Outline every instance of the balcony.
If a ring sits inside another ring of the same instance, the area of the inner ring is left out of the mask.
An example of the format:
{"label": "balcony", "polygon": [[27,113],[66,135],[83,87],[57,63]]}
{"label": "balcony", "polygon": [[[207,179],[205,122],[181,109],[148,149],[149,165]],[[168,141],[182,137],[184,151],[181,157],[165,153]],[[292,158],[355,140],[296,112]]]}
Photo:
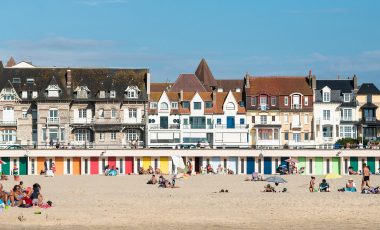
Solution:
{"label": "balcony", "polygon": [[246,124],[235,124],[235,125],[231,127],[232,126],[228,126],[224,124],[216,124],[215,127],[215,129],[244,129],[248,128],[248,125]]}
{"label": "balcony", "polygon": [[150,124],[149,127],[149,129],[180,129],[180,124],[169,124],[167,128],[162,127],[158,124]]}
{"label": "balcony", "polygon": [[377,121],[376,117],[364,117],[364,121],[367,122],[376,122]]}
{"label": "balcony", "polygon": [[9,126],[7,127],[12,126],[17,126],[17,121],[16,120],[14,121],[0,121],[0,126],[4,126],[2,127],[7,126]]}
{"label": "balcony", "polygon": [[95,118],[94,121],[94,123],[101,124],[119,124],[121,123],[120,118]]}
{"label": "balcony", "polygon": [[341,117],[341,119],[340,117],[341,121],[353,121],[352,117]]}
{"label": "balcony", "polygon": [[204,124],[186,124],[188,125],[183,125],[183,129],[213,129],[213,125],[209,124],[208,125]]}
{"label": "balcony", "polygon": [[291,128],[294,129],[298,129],[302,127],[300,122],[296,123],[292,122],[291,124]]}
{"label": "balcony", "polygon": [[302,105],[300,104],[294,104],[290,107],[293,109],[302,109]]}
{"label": "balcony", "polygon": [[48,117],[47,119],[47,123],[50,124],[59,124],[60,120],[60,118],[58,117]]}

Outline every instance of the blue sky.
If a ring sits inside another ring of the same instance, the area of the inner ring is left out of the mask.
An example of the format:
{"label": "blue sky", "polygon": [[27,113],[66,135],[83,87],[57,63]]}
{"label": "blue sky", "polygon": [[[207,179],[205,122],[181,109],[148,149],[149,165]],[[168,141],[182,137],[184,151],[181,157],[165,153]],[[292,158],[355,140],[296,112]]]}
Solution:
{"label": "blue sky", "polygon": [[380,87],[380,1],[332,0],[306,1],[286,0],[268,0],[264,1],[244,0],[71,0],[17,0],[5,0],[1,2],[0,15],[2,29],[0,35],[0,58],[4,63],[13,55],[17,61],[28,60],[39,66],[54,66],[149,67],[154,82],[165,81],[174,81],[180,73],[193,73],[202,57],[206,58],[216,78],[242,78],[246,72],[255,75],[306,75],[310,68],[318,78],[348,77],[356,74],[361,82],[374,82]]}

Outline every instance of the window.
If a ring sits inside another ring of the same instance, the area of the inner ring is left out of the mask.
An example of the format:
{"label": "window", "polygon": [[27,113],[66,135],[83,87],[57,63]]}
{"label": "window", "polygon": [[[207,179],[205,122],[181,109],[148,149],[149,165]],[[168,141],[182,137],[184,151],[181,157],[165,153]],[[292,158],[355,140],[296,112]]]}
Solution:
{"label": "window", "polygon": [[33,91],[32,94],[32,98],[34,99],[38,97],[38,92],[37,91]]}
{"label": "window", "polygon": [[116,91],[112,90],[111,92],[110,90],[110,98],[115,98],[116,96]]}
{"label": "window", "polygon": [[184,121],[184,125],[188,125],[188,118],[184,118],[183,123]]}
{"label": "window", "polygon": [[343,95],[344,99],[344,102],[350,102],[351,100],[351,94],[349,93],[344,93]]}
{"label": "window", "polygon": [[260,124],[267,124],[267,116],[263,115],[261,115],[260,118]]}
{"label": "window", "polygon": [[128,86],[126,90],[125,91],[127,92],[126,95],[127,98],[138,98],[139,91],[140,91],[137,86]]}
{"label": "window", "polygon": [[323,102],[330,102],[330,92],[323,92]]}
{"label": "window", "polygon": [[201,102],[194,102],[193,104],[194,106],[194,110],[201,110]]}
{"label": "window", "polygon": [[15,100],[15,95],[13,91],[11,90],[13,89],[7,88],[3,90],[4,93],[3,100],[7,101],[14,100]]}
{"label": "window", "polygon": [[288,123],[288,114],[284,114],[284,123]]}
{"label": "window", "polygon": [[150,109],[157,109],[157,102],[150,102]]}
{"label": "window", "polygon": [[99,135],[99,139],[100,141],[104,141],[105,140],[105,136],[103,132],[100,132]]}
{"label": "window", "polygon": [[77,129],[74,131],[75,141],[78,141],[83,142],[81,141],[89,142],[90,140],[90,131],[85,129]]}
{"label": "window", "polygon": [[168,110],[168,104],[166,102],[162,102],[160,105],[160,109],[163,110]]}
{"label": "window", "polygon": [[205,104],[205,108],[212,108],[212,102],[210,101],[206,101]]}
{"label": "window", "polygon": [[272,122],[275,122],[276,118],[275,116],[272,116]]}
{"label": "window", "polygon": [[276,98],[277,97],[273,96],[271,98],[271,105],[274,106],[276,105]]}
{"label": "window", "polygon": [[285,140],[289,140],[289,133],[287,132],[284,133],[284,138]]}
{"label": "window", "polygon": [[21,79],[19,78],[13,78],[12,83],[17,83],[15,84],[20,83],[21,83]]}
{"label": "window", "polygon": [[178,103],[176,102],[172,102],[171,105],[172,109],[178,109]]}
{"label": "window", "polygon": [[140,138],[140,132],[138,130],[134,129],[128,129],[126,133],[126,138],[128,141],[135,140],[139,140]]}
{"label": "window", "polygon": [[8,143],[12,144],[15,143],[16,139],[16,130],[12,130],[4,129],[6,130],[1,130],[0,133],[0,141],[4,143]]}
{"label": "window", "polygon": [[128,110],[129,114],[129,118],[137,118],[137,108],[129,108]]}
{"label": "window", "polygon": [[345,126],[340,126],[339,129],[340,134],[339,132],[339,134],[341,138],[356,138],[356,131],[355,127],[347,125]]}
{"label": "window", "polygon": [[257,97],[253,97],[252,96],[251,101],[252,106],[256,106],[257,102]]}
{"label": "window", "polygon": [[240,125],[244,125],[245,121],[245,119],[244,118],[240,118]]}
{"label": "window", "polygon": [[244,101],[240,101],[239,104],[240,107],[244,107],[245,105]]}
{"label": "window", "polygon": [[189,108],[190,106],[190,105],[189,101],[183,101],[183,108]]}
{"label": "window", "polygon": [[255,123],[255,116],[252,116],[251,119],[252,119],[252,123]]}
{"label": "window", "polygon": [[293,133],[293,141],[296,142],[300,142],[301,140],[300,141],[301,137],[300,139],[300,133]]}
{"label": "window", "polygon": [[116,140],[116,133],[117,132],[113,131],[109,134],[111,135],[111,140],[114,141]]}
{"label": "window", "polygon": [[289,100],[288,96],[285,96],[284,99],[284,105],[287,106],[288,106],[289,102],[288,100]]}
{"label": "window", "polygon": [[304,137],[305,141],[309,140],[309,133],[304,133]]}
{"label": "window", "polygon": [[22,111],[22,118],[27,118],[27,111],[28,110],[24,109]]}
{"label": "window", "polygon": [[304,123],[307,124],[308,124],[308,115],[306,113],[304,116]]}
{"label": "window", "polygon": [[308,106],[308,97],[306,95],[304,98],[304,105],[307,106]]}
{"label": "window", "polygon": [[323,110],[323,120],[329,121],[330,119],[330,110]]}
{"label": "window", "polygon": [[104,118],[104,109],[99,109],[99,116],[100,118]]}
{"label": "window", "polygon": [[28,92],[26,91],[22,91],[22,99],[27,99],[28,95]]}
{"label": "window", "polygon": [[267,96],[263,95],[264,96],[260,96],[260,105],[267,105]]}
{"label": "window", "polygon": [[206,128],[206,124],[205,124],[206,122],[205,117],[190,117],[190,121],[191,129],[204,129]]}
{"label": "window", "polygon": [[351,121],[352,119],[352,109],[343,109],[342,112],[342,119],[346,121]]}
{"label": "window", "polygon": [[116,109],[112,109],[111,112],[111,118],[116,118],[117,114]]}
{"label": "window", "polygon": [[367,98],[367,103],[372,103],[372,95],[369,95],[368,93]]}
{"label": "window", "polygon": [[212,122],[211,118],[207,118],[207,125],[211,125],[212,124],[211,120]]}
{"label": "window", "polygon": [[103,90],[102,89],[99,93],[99,98],[105,98],[105,91]]}
{"label": "window", "polygon": [[87,109],[80,109],[78,110],[79,114],[79,118],[87,118]]}
{"label": "window", "polygon": [[234,103],[230,102],[228,104],[227,102],[226,110],[234,110],[235,108],[235,107]]}
{"label": "window", "polygon": [[61,128],[60,131],[60,141],[65,141],[65,128]]}
{"label": "window", "polygon": [[323,137],[326,138],[331,138],[333,133],[332,130],[332,126],[323,126],[322,130],[323,132]]}
{"label": "window", "polygon": [[27,83],[32,84],[34,83],[34,79],[32,78],[27,78]]}
{"label": "window", "polygon": [[46,130],[44,127],[42,130],[42,137],[43,141],[47,141],[46,142],[48,141],[47,136]]}

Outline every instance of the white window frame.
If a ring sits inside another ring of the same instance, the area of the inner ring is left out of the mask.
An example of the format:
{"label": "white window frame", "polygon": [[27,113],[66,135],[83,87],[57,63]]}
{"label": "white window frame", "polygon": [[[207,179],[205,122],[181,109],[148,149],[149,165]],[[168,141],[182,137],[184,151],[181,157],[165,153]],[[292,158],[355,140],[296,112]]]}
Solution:
{"label": "white window frame", "polygon": [[87,109],[78,109],[78,118],[87,118]]}
{"label": "white window frame", "polygon": [[330,102],[331,100],[331,93],[329,92],[323,92],[323,102]]}
{"label": "white window frame", "polygon": [[172,109],[178,109],[178,102],[171,102],[171,105]]}
{"label": "white window frame", "polygon": [[117,113],[116,109],[112,108],[114,109],[111,109],[111,118],[116,118],[117,117]]}
{"label": "white window frame", "polygon": [[330,110],[324,110],[322,111],[323,115],[323,120],[326,121],[330,121],[331,119],[331,114]]}
{"label": "white window frame", "polygon": [[103,132],[99,132],[99,139],[100,141],[104,141],[105,139],[105,133]]}
{"label": "white window frame", "polygon": [[129,118],[137,118],[137,108],[129,108],[128,111]]}
{"label": "white window frame", "polygon": [[349,93],[344,93],[343,95],[344,99],[344,102],[350,102],[351,100],[351,94]]}
{"label": "white window frame", "polygon": [[110,93],[110,98],[116,98],[116,91],[115,90],[111,90]]}
{"label": "white window frame", "polygon": [[150,109],[157,109],[158,105],[158,103],[156,102],[150,102]]}
{"label": "white window frame", "polygon": [[308,106],[308,97],[306,96],[304,96],[304,105],[307,106]]}
{"label": "white window frame", "polygon": [[118,132],[115,131],[111,131],[110,134],[110,140],[112,141],[116,141],[117,137],[116,139],[117,135],[116,133]]}
{"label": "white window frame", "polygon": [[287,106],[289,105],[289,98],[290,97],[286,96],[284,98],[284,105]]}

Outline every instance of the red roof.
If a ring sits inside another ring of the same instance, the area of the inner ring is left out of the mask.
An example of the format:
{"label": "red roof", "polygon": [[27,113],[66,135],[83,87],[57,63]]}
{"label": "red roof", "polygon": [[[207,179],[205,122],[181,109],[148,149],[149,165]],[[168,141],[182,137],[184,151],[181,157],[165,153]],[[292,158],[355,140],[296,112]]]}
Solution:
{"label": "red roof", "polygon": [[179,92],[182,90],[185,92],[207,92],[206,88],[204,87],[197,77],[193,74],[181,74],[169,90],[169,92]]}
{"label": "red roof", "polygon": [[308,77],[292,76],[274,76],[262,77],[251,76],[249,79],[249,85],[250,87],[246,89],[246,95],[258,95],[263,93],[271,95],[289,95],[296,92],[300,93],[304,95],[313,95],[313,91],[308,82]]}

